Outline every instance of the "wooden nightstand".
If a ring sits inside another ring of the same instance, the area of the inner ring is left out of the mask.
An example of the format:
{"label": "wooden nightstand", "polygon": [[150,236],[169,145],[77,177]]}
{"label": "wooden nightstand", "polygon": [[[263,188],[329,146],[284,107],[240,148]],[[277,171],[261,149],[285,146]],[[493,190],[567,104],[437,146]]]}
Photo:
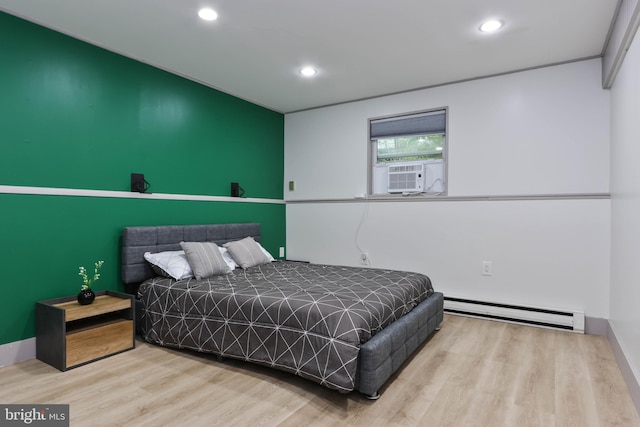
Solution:
{"label": "wooden nightstand", "polygon": [[110,291],[98,291],[94,303],[87,305],[80,305],[74,296],[36,302],[36,358],[62,371],[124,351],[135,348],[135,321],[133,295]]}

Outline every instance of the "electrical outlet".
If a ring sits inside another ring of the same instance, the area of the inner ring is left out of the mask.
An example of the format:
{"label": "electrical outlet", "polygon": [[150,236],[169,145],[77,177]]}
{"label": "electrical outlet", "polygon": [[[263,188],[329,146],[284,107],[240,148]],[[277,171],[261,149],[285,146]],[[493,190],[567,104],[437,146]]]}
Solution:
{"label": "electrical outlet", "polygon": [[285,256],[285,247],[279,247],[279,256],[280,258],[284,258]]}
{"label": "electrical outlet", "polygon": [[492,262],[488,261],[483,261],[482,266],[482,275],[487,276],[491,276],[492,274]]}
{"label": "electrical outlet", "polygon": [[363,253],[360,254],[360,259],[361,265],[369,265],[369,259],[368,254],[363,252]]}

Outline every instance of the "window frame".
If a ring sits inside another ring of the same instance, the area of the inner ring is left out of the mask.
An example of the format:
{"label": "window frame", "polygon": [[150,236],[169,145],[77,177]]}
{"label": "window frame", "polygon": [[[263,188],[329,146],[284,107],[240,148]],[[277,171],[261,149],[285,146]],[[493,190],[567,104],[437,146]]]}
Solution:
{"label": "window frame", "polygon": [[[377,194],[373,193],[374,169],[378,163],[377,160],[377,152],[374,141],[371,136],[371,128],[372,122],[383,120],[401,119],[419,115],[440,112],[444,112],[445,116],[445,130],[443,140],[443,148],[442,152],[443,168],[444,191],[438,194],[430,194],[422,193],[414,195],[420,197],[432,197],[436,198],[448,196],[448,169],[449,157],[448,153],[449,133],[449,106],[434,108],[369,118],[367,120],[367,193],[368,197],[393,198],[402,198],[407,196],[394,193],[381,193]],[[397,162],[384,162],[388,164],[407,162],[406,161],[398,160]]]}

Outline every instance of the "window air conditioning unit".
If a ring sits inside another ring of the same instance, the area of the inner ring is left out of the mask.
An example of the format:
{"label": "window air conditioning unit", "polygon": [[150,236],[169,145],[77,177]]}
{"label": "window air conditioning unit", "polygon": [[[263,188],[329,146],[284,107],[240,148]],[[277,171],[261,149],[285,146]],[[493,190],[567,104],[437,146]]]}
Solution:
{"label": "window air conditioning unit", "polygon": [[425,168],[426,166],[424,162],[417,162],[413,163],[394,163],[387,166],[388,177],[387,186],[388,193],[417,192],[423,192],[425,183]]}

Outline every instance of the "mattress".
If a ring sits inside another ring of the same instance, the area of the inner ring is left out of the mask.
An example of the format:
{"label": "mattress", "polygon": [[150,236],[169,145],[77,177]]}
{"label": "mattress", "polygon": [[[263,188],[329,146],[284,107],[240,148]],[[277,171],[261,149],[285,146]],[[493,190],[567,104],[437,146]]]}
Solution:
{"label": "mattress", "polygon": [[282,261],[278,261],[202,280],[191,279],[179,281],[157,277],[145,281],[138,290],[143,309],[140,326],[145,339],[150,342],[171,347],[196,350],[245,360],[290,372],[334,389],[347,392],[354,389],[360,346],[385,327],[409,312],[434,292],[429,278],[422,274],[392,270],[334,266]]}

